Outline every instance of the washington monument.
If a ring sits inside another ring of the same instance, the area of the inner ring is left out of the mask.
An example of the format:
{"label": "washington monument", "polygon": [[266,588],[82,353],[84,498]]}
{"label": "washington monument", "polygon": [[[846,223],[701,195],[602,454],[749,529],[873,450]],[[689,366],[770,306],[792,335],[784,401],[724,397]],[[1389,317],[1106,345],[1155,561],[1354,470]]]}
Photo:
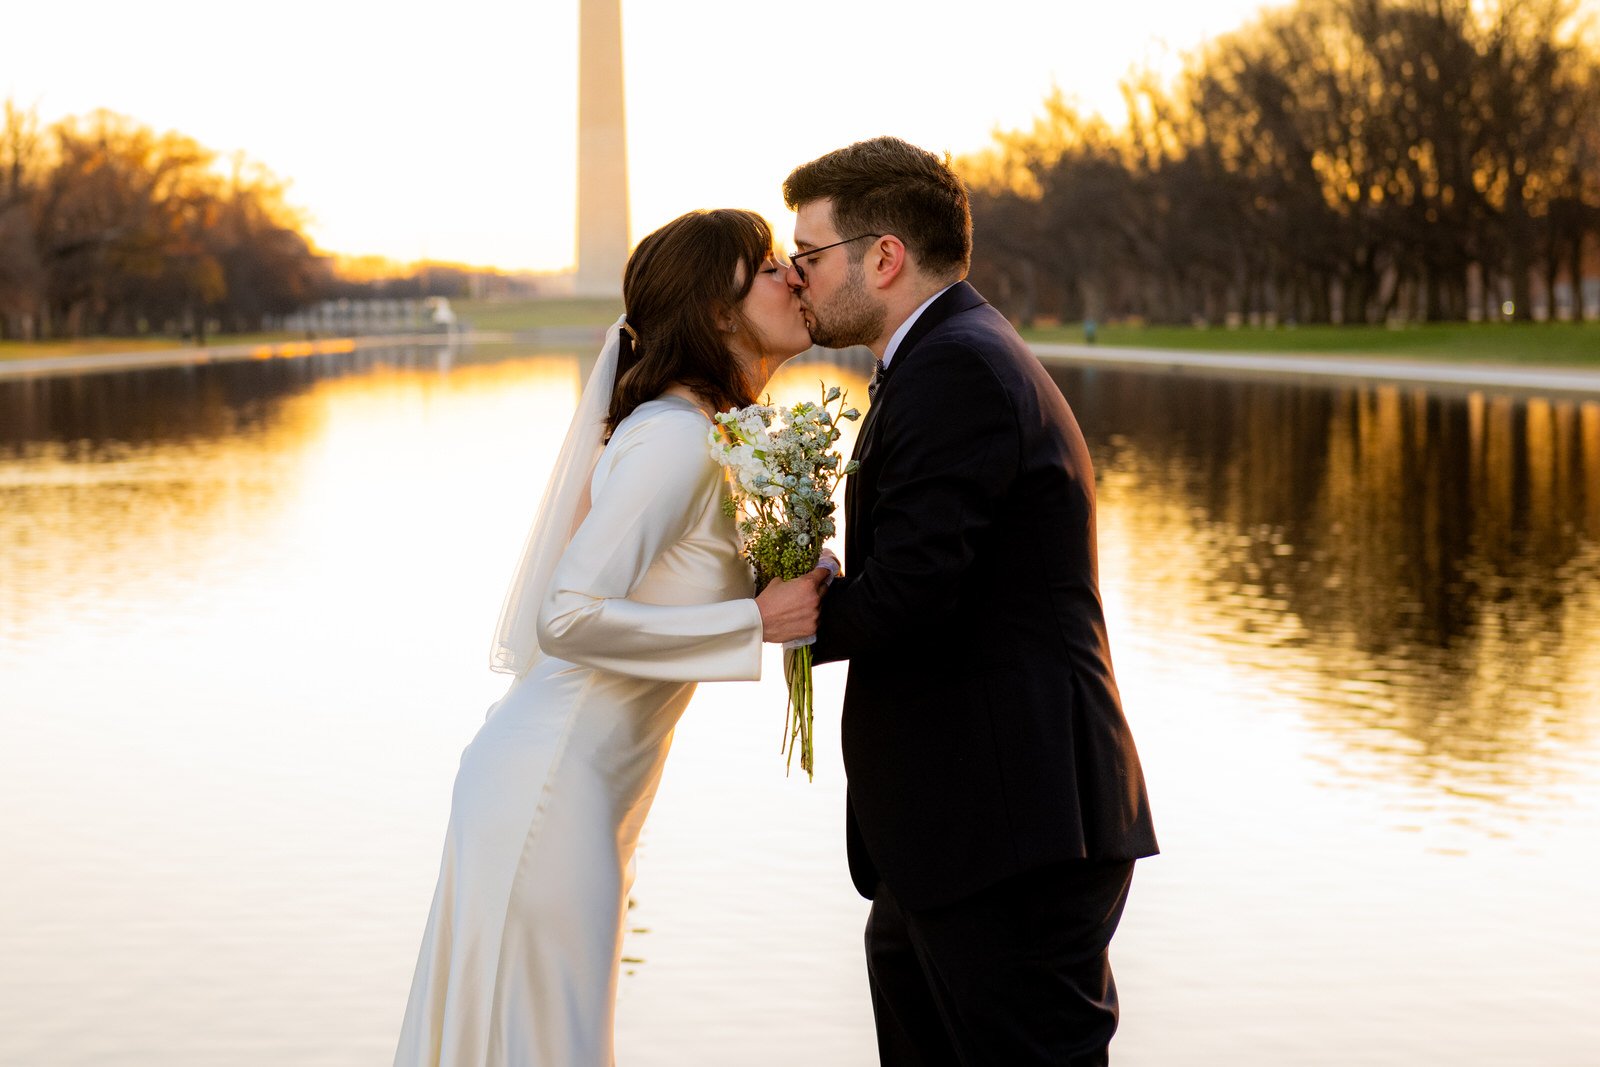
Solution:
{"label": "washington monument", "polygon": [[577,253],[575,291],[579,296],[615,297],[619,294],[629,248],[629,219],[622,47],[621,0],[580,0],[579,45],[579,131],[577,201]]}

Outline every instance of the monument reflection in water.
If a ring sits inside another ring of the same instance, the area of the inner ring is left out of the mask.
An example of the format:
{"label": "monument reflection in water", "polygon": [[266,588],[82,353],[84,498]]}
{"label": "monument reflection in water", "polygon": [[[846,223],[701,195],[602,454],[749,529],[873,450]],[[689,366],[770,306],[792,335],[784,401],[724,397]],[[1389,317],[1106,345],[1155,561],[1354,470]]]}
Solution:
{"label": "monument reflection in water", "polygon": [[[452,358],[435,350],[0,384],[0,987],[0,1062],[65,1064],[349,1064],[385,1062],[394,1038],[432,884],[456,758],[505,680],[483,669],[486,634],[584,372],[576,357],[490,348]],[[1600,937],[1590,860],[1600,825],[1600,402],[1060,370],[1099,467],[1102,576],[1122,689],[1149,776],[1165,854],[1141,865],[1114,956],[1125,1007],[1115,1058],[1122,1064],[1589,1063],[1600,1036],[1589,1002],[1600,981]],[[865,906],[850,890],[842,859],[843,772],[822,718],[816,786],[781,777],[782,689],[774,661],[761,684],[704,686],[684,721],[642,849],[620,998],[620,1059],[629,1064],[874,1063],[859,941]],[[821,377],[865,394],[859,371],[808,364],[787,368],[773,386],[780,402],[807,396]],[[836,704],[843,673],[819,671],[819,707]]]}

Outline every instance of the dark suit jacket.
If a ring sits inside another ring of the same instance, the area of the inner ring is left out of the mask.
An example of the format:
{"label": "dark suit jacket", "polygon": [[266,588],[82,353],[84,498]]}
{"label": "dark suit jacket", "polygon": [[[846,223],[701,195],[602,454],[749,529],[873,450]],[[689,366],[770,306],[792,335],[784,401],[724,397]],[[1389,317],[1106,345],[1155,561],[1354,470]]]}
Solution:
{"label": "dark suit jacket", "polygon": [[919,317],[893,357],[854,449],[861,468],[847,481],[845,575],[825,595],[815,658],[850,660],[841,731],[848,782],[848,844],[852,880],[871,898],[880,879],[909,908],[926,908],[957,901],[1005,878],[1050,863],[1076,858],[1131,860],[1157,852],[1143,776],[1114,677],[1097,580],[1094,477],[1085,441],[1065,398],[1008,322],[964,281],[944,293]]}

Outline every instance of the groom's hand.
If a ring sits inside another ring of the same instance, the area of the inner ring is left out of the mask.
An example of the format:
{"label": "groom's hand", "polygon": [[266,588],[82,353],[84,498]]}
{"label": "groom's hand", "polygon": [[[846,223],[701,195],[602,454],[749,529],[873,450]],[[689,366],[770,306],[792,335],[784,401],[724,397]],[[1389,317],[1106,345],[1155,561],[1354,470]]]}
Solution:
{"label": "groom's hand", "polygon": [[821,593],[832,573],[825,567],[819,566],[803,576],[792,580],[771,582],[756,599],[763,626],[763,641],[779,643],[812,637],[817,631]]}

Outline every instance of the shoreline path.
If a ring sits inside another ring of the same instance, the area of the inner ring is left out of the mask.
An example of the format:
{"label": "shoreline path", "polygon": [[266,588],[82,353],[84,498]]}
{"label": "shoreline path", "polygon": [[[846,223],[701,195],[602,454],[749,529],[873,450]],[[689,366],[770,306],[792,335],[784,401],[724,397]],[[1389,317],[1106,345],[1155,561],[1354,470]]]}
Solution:
{"label": "shoreline path", "polygon": [[[1210,352],[1041,342],[1029,345],[1044,362],[1077,366],[1159,370],[1236,377],[1245,376],[1330,381],[1360,381],[1549,394],[1600,396],[1600,368],[1422,361],[1382,357]],[[265,359],[296,358],[384,346],[446,343],[444,336],[435,334],[389,337],[333,338],[310,342],[269,345],[242,345],[21,359],[0,362],[0,380],[51,377]],[[528,341],[564,344],[598,335],[595,330],[548,330],[549,336],[528,336]],[[466,334],[452,339],[459,343],[496,343],[512,339],[506,334]]]}
{"label": "shoreline path", "polygon": [[1206,352],[1074,344],[1033,343],[1030,347],[1045,362],[1114,368],[1162,370],[1236,377],[1246,376],[1297,379],[1304,381],[1358,381],[1562,395],[1600,395],[1600,364],[1592,368],[1464,362],[1440,362],[1388,357]]}

